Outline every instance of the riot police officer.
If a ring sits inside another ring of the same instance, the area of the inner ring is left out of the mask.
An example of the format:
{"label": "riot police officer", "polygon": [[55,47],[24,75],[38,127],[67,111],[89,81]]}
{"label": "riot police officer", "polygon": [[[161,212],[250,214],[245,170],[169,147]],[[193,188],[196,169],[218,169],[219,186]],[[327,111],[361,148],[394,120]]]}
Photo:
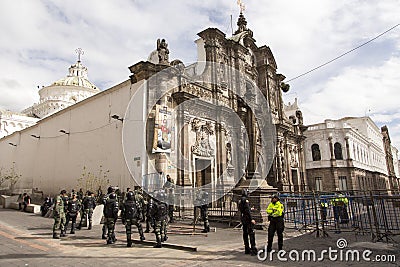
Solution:
{"label": "riot police officer", "polygon": [[166,196],[164,190],[163,192],[162,190],[157,193],[156,198],[153,204],[151,213],[154,218],[155,224],[155,230],[156,240],[157,244],[153,247],[157,248],[161,248],[163,244],[160,244],[168,239],[167,234],[167,223],[168,207],[165,201]]}
{"label": "riot police officer", "polygon": [[75,194],[73,194],[71,199],[68,201],[67,210],[67,214],[68,214],[66,223],[65,227],[65,231],[66,230],[70,220],[72,221],[71,225],[71,229],[70,234],[75,234],[75,228],[77,215],[81,208],[81,204],[79,200],[77,199],[77,195]]}
{"label": "riot police officer", "polygon": [[210,232],[210,229],[208,217],[208,211],[209,197],[208,192],[207,192],[203,190],[198,190],[196,198],[196,204],[197,208],[200,208],[200,215],[202,220],[204,224],[204,229],[201,231],[204,233]]}
{"label": "riot police officer", "polygon": [[167,180],[164,185],[163,188],[165,191],[167,196],[168,204],[168,211],[169,223],[173,223],[174,221],[173,213],[174,211],[174,196],[175,185],[170,175],[167,175]]}
{"label": "riot police officer", "polygon": [[155,227],[154,218],[152,215],[152,211],[154,203],[154,201],[151,195],[147,195],[146,206],[145,210],[146,228],[145,233],[149,233],[150,231],[150,225],[153,229],[153,232],[155,232]]}
{"label": "riot police officer", "polygon": [[108,232],[107,239],[107,244],[111,244],[115,243],[116,240],[114,232],[115,227],[115,223],[118,217],[119,206],[118,205],[117,196],[115,193],[111,193],[106,201],[106,203],[104,207],[104,211],[103,211],[105,219],[105,224],[107,227]]}
{"label": "riot police officer", "polygon": [[80,222],[77,228],[79,230],[81,229],[83,220],[86,220],[86,224],[88,224],[88,230],[91,230],[92,228],[92,218],[93,212],[96,206],[96,201],[94,195],[95,194],[88,190],[86,195],[83,199],[83,204],[82,202],[83,208],[83,214],[81,218]]}
{"label": "riot police officer", "polygon": [[135,199],[134,192],[131,191],[126,194],[127,200],[123,203],[121,212],[121,216],[124,223],[125,223],[127,240],[127,247],[131,247],[132,245],[131,234],[131,227],[132,225],[136,225],[138,229],[139,234],[142,241],[145,240],[142,227],[140,220],[142,219],[142,214],[140,208],[140,203]]}
{"label": "riot police officer", "polygon": [[[238,207],[240,212],[240,216],[242,224],[243,235],[243,239],[245,248],[245,254],[257,255],[257,251],[255,239],[255,234],[254,227],[256,222],[255,221],[252,216],[251,211],[251,210],[248,198],[248,193],[247,189],[243,189],[241,198],[239,201]],[[249,236],[250,238],[250,247],[249,244]]]}
{"label": "riot police officer", "polygon": [[65,225],[66,219],[65,214],[63,197],[65,197],[67,193],[66,194],[66,190],[61,190],[60,195],[56,197],[53,213],[54,220],[53,231],[53,238],[55,239],[59,239],[59,237],[56,232],[57,229],[61,229],[61,233],[60,235],[61,237],[65,237]]}
{"label": "riot police officer", "polygon": [[107,239],[107,226],[105,220],[104,212],[105,206],[109,198],[109,195],[115,192],[115,188],[111,186],[107,188],[107,194],[102,196],[102,198],[101,202],[104,206],[103,212],[103,216],[102,221],[103,221],[102,234],[102,239]]}

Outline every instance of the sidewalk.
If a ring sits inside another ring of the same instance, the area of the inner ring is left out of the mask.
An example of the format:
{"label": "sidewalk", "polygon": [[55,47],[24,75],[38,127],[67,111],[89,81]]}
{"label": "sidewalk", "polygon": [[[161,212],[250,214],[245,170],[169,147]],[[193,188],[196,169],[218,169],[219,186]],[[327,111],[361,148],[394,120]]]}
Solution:
{"label": "sidewalk", "polygon": [[[226,228],[222,225],[211,224],[212,228],[216,227],[216,232],[201,234],[199,228],[196,235],[182,234],[190,226],[177,223],[170,227],[171,232],[181,232],[181,234],[170,234],[167,243],[176,245],[197,247],[197,252],[193,252],[169,248],[155,249],[147,245],[136,244],[131,248],[126,247],[124,227],[120,222],[117,223],[116,232],[118,241],[113,245],[106,245],[105,240],[101,240],[101,226],[95,226],[91,231],[85,230],[76,231],[76,235],[70,235],[60,240],[52,239],[52,228],[53,220],[36,215],[0,208],[0,266],[88,266],[104,264],[108,266],[126,266],[130,265],[141,266],[243,266],[317,266],[325,265],[334,266],[394,266],[400,266],[392,263],[386,265],[376,263],[356,262],[292,262],[280,262],[275,258],[272,262],[268,260],[263,262],[254,257],[244,254],[241,229]],[[285,230],[286,239],[284,245],[285,250],[299,249],[326,249],[330,246],[336,248],[337,235],[326,238],[315,238],[315,235],[309,234],[300,235],[296,230]],[[345,237],[351,247],[363,249],[369,248],[376,254],[397,254],[397,259],[400,259],[398,247],[381,243],[375,243],[368,242],[370,236],[358,236],[348,233],[339,236]],[[258,249],[264,248],[266,240],[266,231],[256,231]],[[149,233],[145,235],[147,241],[154,241],[154,234]],[[133,239],[139,239],[136,230],[133,234]],[[178,226],[185,227],[180,230]]]}

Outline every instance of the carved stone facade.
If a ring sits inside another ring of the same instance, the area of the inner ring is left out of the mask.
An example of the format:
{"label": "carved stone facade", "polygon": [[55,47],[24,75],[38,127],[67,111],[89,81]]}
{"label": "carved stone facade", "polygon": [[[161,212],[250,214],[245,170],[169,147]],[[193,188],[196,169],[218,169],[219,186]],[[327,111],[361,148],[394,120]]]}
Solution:
{"label": "carved stone facade", "polygon": [[[239,181],[255,179],[262,180],[271,187],[283,191],[302,191],[307,190],[305,175],[304,147],[303,122],[301,111],[296,107],[293,121],[287,114],[282,98],[282,91],[286,92],[289,86],[282,81],[286,78],[277,72],[277,65],[271,50],[268,46],[257,47],[252,31],[248,29],[246,20],[241,12],[238,21],[238,29],[233,36],[228,38],[219,29],[209,28],[199,33],[199,38],[196,42],[198,46],[198,63],[184,67],[180,60],[174,60],[168,63],[168,49],[165,41],[158,42],[157,49],[150,56],[148,62],[141,62],[130,67],[133,74],[130,79],[135,82],[148,78],[157,73],[161,76],[156,79],[159,87],[175,85],[164,95],[159,88],[150,89],[153,82],[149,82],[148,101],[173,112],[173,123],[171,153],[166,155],[178,161],[179,167],[170,166],[157,171],[170,174],[179,186],[198,186],[211,183],[214,190],[217,186],[235,184]],[[276,135],[272,155],[266,155],[262,150],[263,138],[260,134],[260,124],[254,115],[263,110],[257,110],[257,105],[261,101],[260,97],[264,98],[270,109],[270,114]],[[241,122],[241,126],[224,123],[231,120],[228,110],[233,110]],[[155,112],[151,112],[148,122],[157,124]],[[257,171],[272,163],[271,171],[264,173]],[[168,67],[172,67],[168,74],[161,73]],[[242,76],[235,75],[231,69],[237,70]],[[210,165],[203,170],[198,169],[204,164]],[[155,106],[148,106],[149,110],[155,111]],[[257,97],[256,88],[262,93]],[[256,106],[255,110],[251,110],[251,105]],[[177,160],[176,154],[183,157]],[[199,171],[203,177],[198,179]],[[155,154],[152,159],[157,162]]]}

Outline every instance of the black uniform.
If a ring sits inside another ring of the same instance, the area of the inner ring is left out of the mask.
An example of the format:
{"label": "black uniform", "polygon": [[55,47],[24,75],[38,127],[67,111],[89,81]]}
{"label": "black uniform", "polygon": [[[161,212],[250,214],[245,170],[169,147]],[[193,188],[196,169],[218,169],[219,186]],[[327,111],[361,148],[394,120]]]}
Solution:
{"label": "black uniform", "polygon": [[118,217],[118,212],[119,210],[118,205],[117,196],[115,193],[111,193],[108,198],[104,207],[103,213],[104,213],[105,220],[105,224],[107,227],[108,232],[107,239],[107,244],[111,244],[115,243],[116,240],[114,232],[115,227],[115,223]]}
{"label": "black uniform", "polygon": [[136,225],[138,229],[139,234],[142,241],[145,240],[141,223],[142,215],[140,207],[140,203],[138,203],[134,196],[134,192],[128,192],[126,201],[123,203],[121,212],[121,216],[125,224],[126,230],[127,242],[127,246],[130,247],[132,246],[131,233],[131,227],[132,225]]}
{"label": "black uniform", "polygon": [[[246,254],[257,255],[256,243],[255,241],[254,222],[251,213],[251,209],[249,203],[247,190],[243,189],[241,198],[238,205],[241,217],[242,226],[243,232],[243,239],[245,248],[245,252]],[[250,238],[250,247],[249,244],[249,236]]]}
{"label": "black uniform", "polygon": [[200,191],[197,193],[196,200],[196,205],[199,209],[200,207],[200,212],[201,218],[204,223],[204,229],[201,231],[204,233],[210,232],[210,229],[208,217],[208,209],[209,199],[208,192],[204,191]]}
{"label": "black uniform", "polygon": [[81,229],[83,221],[84,220],[86,220],[86,224],[88,225],[88,230],[91,230],[92,226],[92,218],[93,212],[96,206],[96,201],[94,197],[91,192],[87,192],[87,196],[84,196],[82,206],[83,204],[83,213],[78,227],[76,228]]}
{"label": "black uniform", "polygon": [[145,210],[146,218],[146,228],[145,232],[148,233],[150,232],[150,225],[153,229],[154,232],[155,230],[155,225],[154,218],[152,215],[152,211],[154,203],[153,199],[150,195],[147,201]]}
{"label": "black uniform", "polygon": [[151,213],[154,218],[155,222],[155,230],[156,240],[157,244],[153,247],[160,248],[162,247],[161,242],[163,242],[167,240],[168,239],[167,234],[167,223],[168,209],[168,205],[164,202],[165,200],[165,193],[163,192],[159,192],[156,197],[156,199],[153,204]]}
{"label": "black uniform", "polygon": [[71,229],[70,234],[75,234],[75,228],[77,215],[81,208],[81,204],[79,200],[74,195],[73,199],[68,201],[67,214],[67,220],[65,228],[67,228],[67,226],[70,220],[72,221]]}

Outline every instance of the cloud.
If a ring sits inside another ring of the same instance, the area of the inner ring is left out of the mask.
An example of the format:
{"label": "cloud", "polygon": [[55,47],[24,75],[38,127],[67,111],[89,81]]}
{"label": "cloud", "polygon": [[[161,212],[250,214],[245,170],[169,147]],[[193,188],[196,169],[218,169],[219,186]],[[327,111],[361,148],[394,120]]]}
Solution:
{"label": "cloud", "polygon": [[[234,31],[239,10],[235,1],[217,1],[213,0],[195,1],[180,0],[166,1],[159,0],[149,1],[139,0],[97,1],[93,0],[79,1],[44,0],[40,1],[4,0],[0,2],[0,23],[3,37],[0,43],[0,89],[2,93],[0,107],[18,111],[38,101],[37,86],[48,85],[68,74],[68,67],[76,61],[75,48],[80,47],[84,48],[83,64],[88,67],[90,80],[103,90],[126,80],[130,75],[128,67],[141,60],[146,60],[149,53],[155,49],[157,38],[165,38],[169,44],[171,60],[178,58],[185,62],[193,62],[197,57],[194,41],[200,31],[209,27],[217,27],[229,35],[231,31],[230,20],[232,14]],[[278,64],[278,71],[290,79],[343,53],[365,42],[399,22],[400,7],[397,0],[369,1],[361,0],[305,0],[301,1],[275,0],[264,2],[253,0],[245,0],[245,16],[259,46],[266,45],[270,47]],[[396,114],[399,106],[396,102],[400,94],[396,90],[399,79],[400,49],[400,27],[371,43],[316,71],[291,82],[291,91],[284,97],[287,102],[298,96],[306,123],[320,122],[328,118],[370,115],[380,123],[388,123],[392,136],[400,136],[391,129],[399,130],[390,118]],[[400,138],[395,137],[396,146],[400,147]]]}

